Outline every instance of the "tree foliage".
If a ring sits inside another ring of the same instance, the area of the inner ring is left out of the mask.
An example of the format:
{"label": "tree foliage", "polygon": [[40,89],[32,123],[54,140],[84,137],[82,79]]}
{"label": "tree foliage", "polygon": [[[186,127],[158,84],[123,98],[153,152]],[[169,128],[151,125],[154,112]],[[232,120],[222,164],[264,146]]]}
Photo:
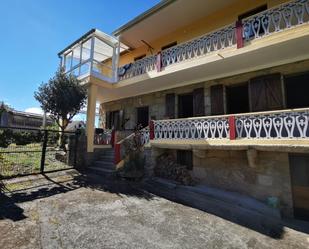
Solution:
{"label": "tree foliage", "polygon": [[41,107],[45,112],[49,113],[51,118],[58,124],[63,132],[67,126],[72,119],[83,107],[85,103],[87,96],[87,92],[86,87],[82,86],[80,81],[76,77],[72,75],[65,74],[63,69],[61,67],[56,73],[54,77],[50,79],[47,83],[42,83],[34,94],[35,99],[40,103]]}

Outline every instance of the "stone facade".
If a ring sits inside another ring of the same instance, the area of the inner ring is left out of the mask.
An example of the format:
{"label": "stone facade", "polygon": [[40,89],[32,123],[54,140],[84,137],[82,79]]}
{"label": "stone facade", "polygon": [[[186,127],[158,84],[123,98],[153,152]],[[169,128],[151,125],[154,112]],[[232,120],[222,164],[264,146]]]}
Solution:
{"label": "stone facade", "polygon": [[220,150],[202,151],[193,151],[193,168],[192,175],[202,184],[223,189],[230,191],[233,191],[253,197],[263,202],[267,202],[267,197],[277,197],[280,202],[281,210],[284,215],[289,217],[293,216],[293,202],[292,197],[288,153],[268,152],[257,152],[257,158],[255,167],[250,167],[246,151],[224,151]]}
{"label": "stone facade", "polygon": [[[272,197],[278,197],[283,215],[289,217],[293,217],[293,202],[291,190],[291,185],[289,163],[289,151],[283,152],[260,151],[248,150],[235,150],[231,151],[223,150],[193,150],[193,166],[192,175],[198,179],[200,183],[230,191],[234,191],[257,199],[263,202],[267,202],[267,198]],[[178,101],[177,95],[192,93],[194,89],[204,87],[205,116],[211,115],[211,101],[210,90],[212,85],[222,84],[226,86],[250,81],[250,79],[260,76],[279,73],[283,76],[301,73],[309,71],[309,60],[284,65],[259,71],[255,71],[226,78],[205,82],[193,84],[177,88],[155,92],[153,93],[101,104],[102,120],[104,124],[104,113],[108,111],[124,110],[124,118],[129,121],[125,124],[125,129],[133,129],[136,124],[138,107],[149,106],[149,118],[158,120],[166,118],[165,113],[166,104],[165,103],[166,94],[173,93],[176,95],[175,102],[175,113],[177,118],[178,108]],[[167,150],[157,148],[152,148],[152,156],[147,164],[151,173],[156,157]],[[175,156],[175,150],[169,149]],[[226,102],[224,102],[226,114]],[[284,86],[281,91],[285,91]]]}

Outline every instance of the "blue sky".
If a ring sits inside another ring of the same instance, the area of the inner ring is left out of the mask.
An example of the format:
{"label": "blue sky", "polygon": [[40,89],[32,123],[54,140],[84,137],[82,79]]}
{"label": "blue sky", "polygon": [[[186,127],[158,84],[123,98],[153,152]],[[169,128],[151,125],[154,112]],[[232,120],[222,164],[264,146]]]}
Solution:
{"label": "blue sky", "polygon": [[33,97],[33,94],[41,82],[47,82],[50,77],[54,74],[59,64],[57,53],[83,34],[93,28],[98,28],[104,32],[109,33],[136,16],[159,2],[159,0],[46,0],[2,0],[0,11],[0,28],[1,34],[0,43],[1,55],[0,66],[1,70],[0,75],[0,100],[5,102],[15,109],[24,111],[29,108],[35,108],[40,106]]}

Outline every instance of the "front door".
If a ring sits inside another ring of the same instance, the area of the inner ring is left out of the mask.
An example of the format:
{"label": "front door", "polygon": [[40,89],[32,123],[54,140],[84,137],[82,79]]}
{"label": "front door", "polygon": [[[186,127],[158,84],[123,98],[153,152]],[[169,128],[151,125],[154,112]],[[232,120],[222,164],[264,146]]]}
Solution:
{"label": "front door", "polygon": [[137,125],[142,127],[143,128],[148,126],[149,120],[149,110],[148,106],[144,107],[141,107],[137,108]]}
{"label": "front door", "polygon": [[290,155],[289,159],[290,161],[290,167],[292,187],[292,191],[294,207],[294,214],[295,218],[297,218],[309,221],[309,155]]}
{"label": "front door", "polygon": [[186,94],[184,95],[179,95],[178,98],[178,117],[180,118],[184,118],[193,117],[193,95],[191,94]]}

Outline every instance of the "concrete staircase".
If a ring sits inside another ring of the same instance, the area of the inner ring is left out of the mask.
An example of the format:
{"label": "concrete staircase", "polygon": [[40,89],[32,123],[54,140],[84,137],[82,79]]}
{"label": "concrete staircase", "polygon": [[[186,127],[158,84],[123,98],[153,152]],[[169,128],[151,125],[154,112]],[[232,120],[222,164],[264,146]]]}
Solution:
{"label": "concrete staircase", "polygon": [[92,166],[88,168],[92,173],[104,176],[111,176],[115,173],[114,154],[114,149],[112,148],[108,149],[105,149],[99,157],[93,164]]}

